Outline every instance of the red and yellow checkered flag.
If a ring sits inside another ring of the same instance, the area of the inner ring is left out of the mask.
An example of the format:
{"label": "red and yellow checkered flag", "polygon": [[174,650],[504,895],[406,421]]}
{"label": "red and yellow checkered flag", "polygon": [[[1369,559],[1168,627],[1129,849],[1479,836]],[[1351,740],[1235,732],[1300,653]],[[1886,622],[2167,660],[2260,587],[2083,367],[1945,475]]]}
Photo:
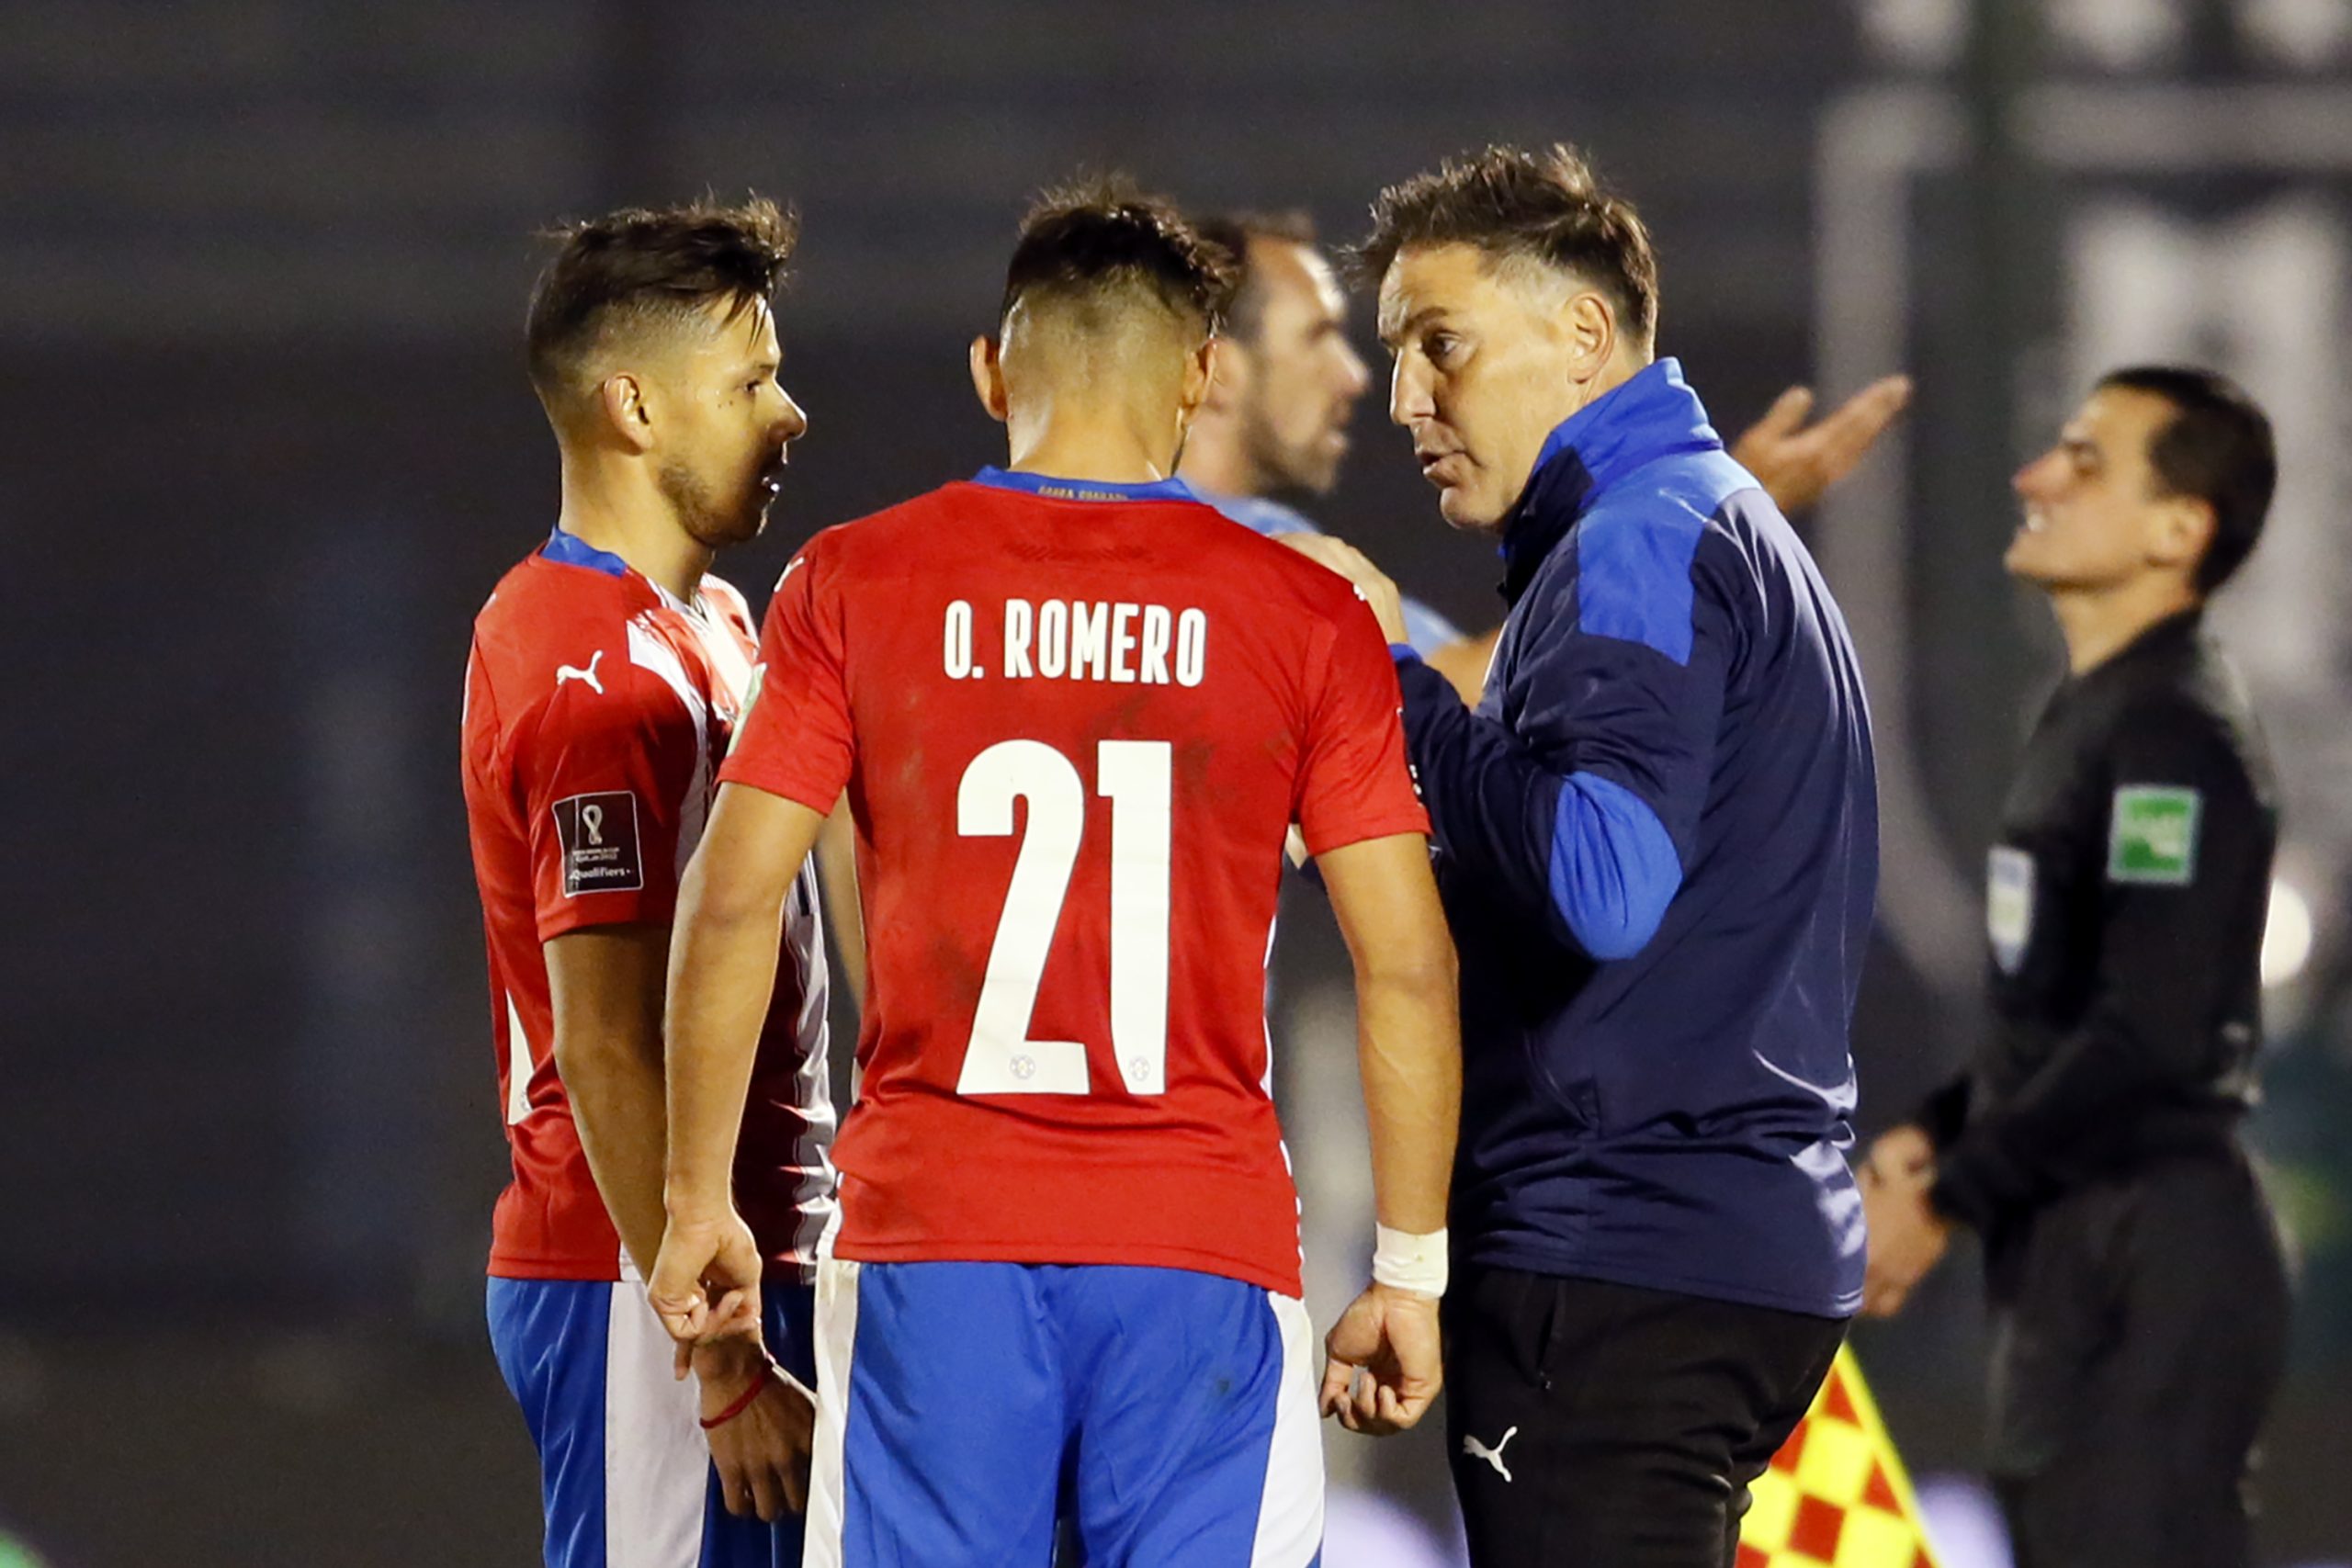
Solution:
{"label": "red and yellow checkered flag", "polygon": [[1937,1568],[1906,1475],[1849,1348],[1840,1349],[1808,1414],[1751,1489],[1752,1503],[1742,1527],[1736,1568]]}

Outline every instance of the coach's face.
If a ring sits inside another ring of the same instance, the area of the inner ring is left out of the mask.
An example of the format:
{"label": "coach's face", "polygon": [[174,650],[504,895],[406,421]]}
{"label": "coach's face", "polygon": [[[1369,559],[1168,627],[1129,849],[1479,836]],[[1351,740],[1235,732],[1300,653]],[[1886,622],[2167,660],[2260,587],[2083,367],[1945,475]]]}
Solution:
{"label": "coach's face", "polygon": [[779,384],[780,347],[773,314],[763,300],[747,309],[707,308],[712,330],[683,344],[668,373],[658,481],[687,532],[700,543],[716,550],[758,536],[781,482],[787,444],[807,431],[807,416]]}
{"label": "coach's face", "polygon": [[1381,282],[1379,333],[1394,358],[1389,417],[1409,431],[1424,477],[1439,489],[1442,514],[1457,529],[1498,529],[1524,489],[1546,438],[1555,426],[1597,394],[1613,344],[1613,328],[1606,306],[1573,280],[1533,262],[1495,261],[1467,243],[1445,243],[1400,251]]}

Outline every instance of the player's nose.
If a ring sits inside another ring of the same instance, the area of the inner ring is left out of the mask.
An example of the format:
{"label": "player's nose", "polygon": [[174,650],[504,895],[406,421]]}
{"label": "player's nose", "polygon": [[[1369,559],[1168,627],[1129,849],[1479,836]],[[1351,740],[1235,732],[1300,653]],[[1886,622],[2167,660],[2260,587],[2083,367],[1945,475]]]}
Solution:
{"label": "player's nose", "polygon": [[782,439],[786,442],[796,440],[806,434],[808,428],[808,419],[805,411],[787,392],[783,397],[783,411],[779,424]]}

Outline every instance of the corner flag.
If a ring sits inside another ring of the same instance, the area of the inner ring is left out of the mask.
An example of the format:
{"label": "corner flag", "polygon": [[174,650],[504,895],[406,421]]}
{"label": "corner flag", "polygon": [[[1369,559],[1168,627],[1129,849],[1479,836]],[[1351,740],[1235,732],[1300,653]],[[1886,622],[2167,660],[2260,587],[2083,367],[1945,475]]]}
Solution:
{"label": "corner flag", "polygon": [[1742,1524],[1736,1568],[1937,1568],[1906,1475],[1849,1349],[1841,1348],[1806,1416],[1751,1488],[1751,1506]]}

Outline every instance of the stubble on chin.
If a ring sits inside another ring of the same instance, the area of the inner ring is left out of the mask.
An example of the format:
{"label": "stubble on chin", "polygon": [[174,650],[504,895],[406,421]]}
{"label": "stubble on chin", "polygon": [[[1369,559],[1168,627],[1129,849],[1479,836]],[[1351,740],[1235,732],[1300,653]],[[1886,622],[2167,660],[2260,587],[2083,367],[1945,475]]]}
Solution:
{"label": "stubble on chin", "polygon": [[763,491],[746,499],[730,516],[712,514],[703,519],[706,528],[695,531],[698,541],[717,550],[753,541],[763,532],[767,523],[767,511],[772,499]]}
{"label": "stubble on chin", "polygon": [[756,481],[727,506],[719,505],[711,493],[689,470],[673,467],[662,471],[658,483],[688,536],[706,547],[716,550],[754,540],[764,529],[773,495]]}

